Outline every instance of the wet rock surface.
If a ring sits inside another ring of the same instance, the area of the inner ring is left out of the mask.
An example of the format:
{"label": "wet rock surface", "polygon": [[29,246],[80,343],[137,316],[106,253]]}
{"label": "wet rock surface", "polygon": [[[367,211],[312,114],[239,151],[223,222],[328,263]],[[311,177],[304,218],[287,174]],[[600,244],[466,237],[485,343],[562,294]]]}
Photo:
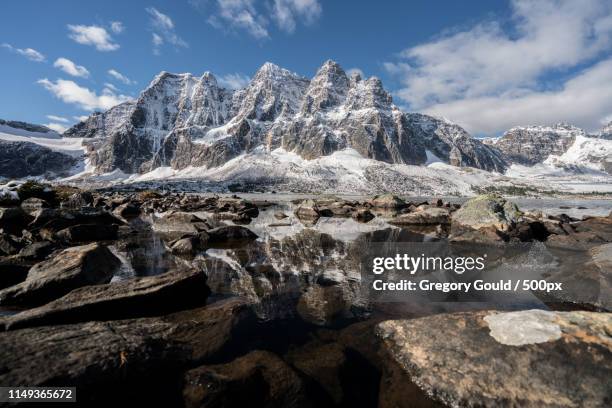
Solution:
{"label": "wet rock surface", "polygon": [[[596,319],[604,314],[539,315],[486,319],[486,312],[473,312],[450,324],[435,319],[422,324],[415,318],[474,306],[448,298],[443,307],[433,303],[378,303],[365,294],[360,271],[365,256],[373,247],[435,243],[495,255],[510,244],[531,243],[551,262],[559,262],[557,273],[542,278],[562,282],[574,290],[569,297],[551,297],[535,291],[525,304],[562,309],[609,310],[610,217],[577,218],[518,210],[509,200],[488,195],[462,205],[441,199],[406,199],[391,195],[359,200],[325,195],[283,202],[251,201],[235,196],[108,190],[84,191],[72,187],[42,185],[31,182],[16,187],[17,197],[3,203],[0,237],[0,344],[0,384],[27,385],[74,384],[85,402],[109,403],[117,396],[130,403],[199,406],[395,406],[463,405],[448,401],[478,401],[470,392],[488,389],[486,367],[465,371],[466,378],[483,389],[444,381],[443,399],[434,399],[389,353],[388,338],[376,336],[377,323],[396,318],[416,329],[409,332],[444,358],[452,358],[452,346],[481,344],[490,371],[511,372],[527,358],[524,354],[495,354],[498,346],[526,349],[543,370],[518,367],[537,381],[547,399],[519,400],[512,391],[525,384],[491,387],[489,398],[496,392],[512,405],[554,405],[551,395],[563,392],[543,380],[555,364],[551,378],[561,383],[580,361],[588,384],[609,369],[607,363],[595,368],[593,361],[610,355],[594,336],[607,332],[609,324]],[[594,402],[599,392],[594,385],[583,392],[570,387],[565,392]],[[516,336],[506,329],[523,323],[540,333],[536,336]],[[316,91],[311,110],[334,99]],[[435,364],[431,375],[439,375],[446,363]],[[520,342],[544,338],[557,339],[528,345]],[[565,366],[558,362],[563,352],[570,357]],[[109,387],[116,391],[113,397],[104,392]],[[451,338],[448,347],[438,343]]]}
{"label": "wet rock surface", "polygon": [[[598,407],[608,405],[612,389],[607,379],[612,372],[611,358],[612,348],[612,318],[610,314],[579,312],[567,312],[522,311],[509,313],[481,312],[446,314],[411,320],[389,321],[379,324],[378,331],[391,364],[400,369],[387,371],[387,395],[390,399],[382,406],[411,406],[403,392],[414,392],[414,387],[422,392],[421,398],[429,399],[431,404],[437,403],[447,406],[516,406],[532,407],[551,406],[583,406]],[[437,336],[431,336],[432,329]]]}

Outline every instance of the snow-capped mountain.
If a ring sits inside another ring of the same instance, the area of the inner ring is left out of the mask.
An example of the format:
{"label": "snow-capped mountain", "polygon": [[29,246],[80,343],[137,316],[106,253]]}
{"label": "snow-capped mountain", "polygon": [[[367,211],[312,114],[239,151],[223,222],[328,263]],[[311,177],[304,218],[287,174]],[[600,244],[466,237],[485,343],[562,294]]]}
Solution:
{"label": "snow-capped mountain", "polygon": [[541,162],[545,160],[551,155],[560,155],[566,152],[569,147],[573,144],[577,136],[585,136],[586,134],[584,130],[565,123],[561,123],[551,126],[528,126],[524,127],[520,126],[513,128],[504,133],[502,137],[498,139],[489,139],[488,143],[500,150],[510,161],[526,165],[533,165]]}
{"label": "snow-capped mountain", "polygon": [[362,79],[357,74],[350,78],[337,63],[327,60],[311,80],[267,62],[260,68],[246,88],[234,91],[220,87],[211,72],[195,78],[192,74],[160,73],[135,101],[121,104],[103,113],[95,114],[67,131],[64,136],[90,138],[90,162],[100,173],[118,169],[127,173],[147,172],[162,166],[180,170],[189,167],[217,167],[242,154],[262,148],[269,152],[281,148],[307,159],[319,158],[344,149],[353,149],[364,157],[388,163],[424,165],[431,157],[458,166],[469,166],[502,173],[509,164],[497,149],[472,138],[460,126],[429,116],[401,112],[377,78]]}

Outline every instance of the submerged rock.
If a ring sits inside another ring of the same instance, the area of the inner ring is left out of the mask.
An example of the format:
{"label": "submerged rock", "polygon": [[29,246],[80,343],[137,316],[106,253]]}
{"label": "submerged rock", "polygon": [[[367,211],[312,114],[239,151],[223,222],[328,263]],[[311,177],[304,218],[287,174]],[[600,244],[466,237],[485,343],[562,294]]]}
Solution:
{"label": "submerged rock", "polygon": [[79,287],[93,284],[108,283],[120,265],[120,261],[106,246],[96,243],[74,247],[62,251],[52,258],[34,265],[29,271],[25,281],[12,287],[0,291],[0,305],[23,304],[39,305],[60,297]]}
{"label": "submerged rock", "polygon": [[183,395],[185,408],[208,407],[243,407],[247,406],[262,407],[300,407],[317,406],[311,402],[305,386],[300,376],[281,359],[268,351],[254,351],[226,364],[202,366],[191,370],[185,374]]}
{"label": "submerged rock", "polygon": [[509,406],[534,407],[550,406],[561,407],[587,406],[596,407],[608,405],[612,387],[608,379],[612,374],[612,314],[573,312],[566,313],[533,310],[507,313],[491,312],[475,312],[437,315],[418,319],[389,321],[379,324],[378,329],[387,358],[379,407],[412,406],[412,400],[448,406]]}

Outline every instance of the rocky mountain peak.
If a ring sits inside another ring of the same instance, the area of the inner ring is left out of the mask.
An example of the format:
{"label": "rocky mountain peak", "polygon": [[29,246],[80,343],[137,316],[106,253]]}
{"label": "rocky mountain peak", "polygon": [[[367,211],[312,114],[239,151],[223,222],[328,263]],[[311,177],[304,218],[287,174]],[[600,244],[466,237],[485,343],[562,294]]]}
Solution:
{"label": "rocky mountain peak", "polygon": [[356,110],[372,108],[379,110],[391,110],[393,107],[393,103],[391,95],[383,88],[382,81],[376,77],[371,77],[366,80],[352,83],[353,86],[350,88],[347,99],[347,108]]}
{"label": "rocky mountain peak", "polygon": [[346,98],[349,86],[349,80],[345,72],[340,65],[331,60],[327,60],[319,69],[314,77],[311,81],[306,93],[302,107],[302,113],[309,114],[334,106],[342,104]]}

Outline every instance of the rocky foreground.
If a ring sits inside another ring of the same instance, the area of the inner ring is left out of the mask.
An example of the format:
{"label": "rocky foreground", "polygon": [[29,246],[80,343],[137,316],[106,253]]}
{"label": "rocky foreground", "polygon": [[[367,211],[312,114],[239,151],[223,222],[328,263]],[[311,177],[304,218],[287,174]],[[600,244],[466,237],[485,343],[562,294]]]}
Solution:
{"label": "rocky foreground", "polygon": [[[0,197],[0,317],[0,386],[76,386],[80,403],[100,405],[121,401],[195,407],[258,406],[276,407],[339,406],[490,406],[603,407],[612,404],[612,296],[612,216],[581,219],[523,212],[508,200],[494,195],[478,196],[461,206],[439,201],[409,202],[387,194],[363,202],[329,197],[296,201],[288,211],[234,197],[82,190],[27,182],[13,184]],[[401,315],[377,313],[359,293],[359,274],[354,275],[355,256],[372,242],[409,241],[443,241],[498,246],[521,242],[543,243],[554,255],[576,250],[575,264],[561,265],[550,279],[593,294],[592,298],[575,297],[571,290],[560,298],[535,294],[551,310],[514,311],[486,310],[451,313],[403,311]],[[361,234],[354,242],[340,241],[315,229],[322,218],[351,219],[364,226],[384,218],[386,227]],[[268,228],[281,228],[297,219],[305,229],[291,237],[263,240],[248,226],[265,212],[274,212]],[[147,254],[139,253],[142,233],[158,237],[162,262],[151,269]]]}

